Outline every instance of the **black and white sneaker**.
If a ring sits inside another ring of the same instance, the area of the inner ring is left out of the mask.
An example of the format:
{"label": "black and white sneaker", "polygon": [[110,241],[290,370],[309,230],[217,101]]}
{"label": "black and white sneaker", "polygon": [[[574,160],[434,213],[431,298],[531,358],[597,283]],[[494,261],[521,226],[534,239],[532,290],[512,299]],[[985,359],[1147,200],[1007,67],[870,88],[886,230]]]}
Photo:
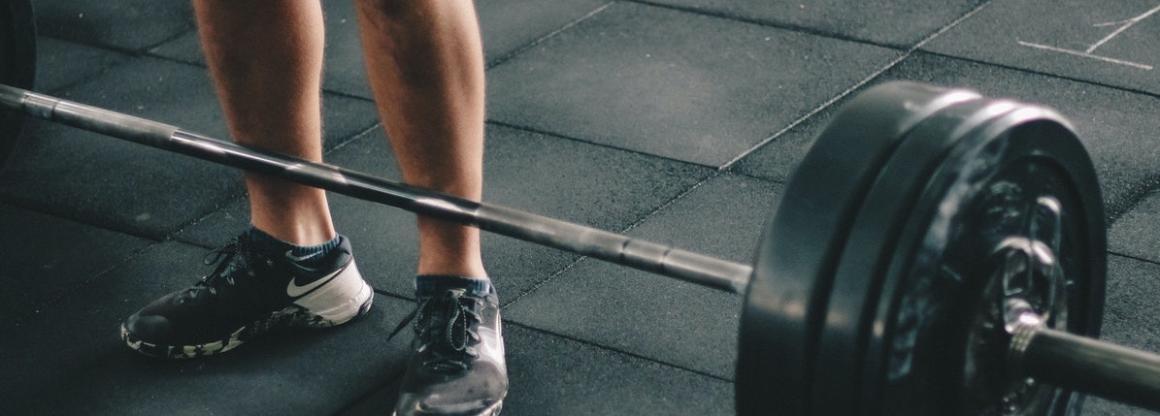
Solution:
{"label": "black and white sneaker", "polygon": [[446,276],[424,276],[419,281],[417,290],[418,308],[396,328],[396,333],[410,322],[414,323],[415,336],[413,356],[409,360],[395,412],[399,416],[426,415],[499,415],[508,387],[498,299],[496,292],[489,282]]}
{"label": "black and white sneaker", "polygon": [[320,258],[311,258],[307,267],[294,260],[289,251],[282,253],[262,253],[253,242],[252,232],[247,232],[228,245],[214,252],[207,264],[218,263],[213,271],[192,287],[166,295],[127,318],[121,327],[121,337],[129,347],[148,356],[171,359],[191,358],[225,352],[275,328],[299,327],[318,328],[340,325],[370,311],[374,292],[362,278],[354,262],[349,241],[342,237],[339,245]]}

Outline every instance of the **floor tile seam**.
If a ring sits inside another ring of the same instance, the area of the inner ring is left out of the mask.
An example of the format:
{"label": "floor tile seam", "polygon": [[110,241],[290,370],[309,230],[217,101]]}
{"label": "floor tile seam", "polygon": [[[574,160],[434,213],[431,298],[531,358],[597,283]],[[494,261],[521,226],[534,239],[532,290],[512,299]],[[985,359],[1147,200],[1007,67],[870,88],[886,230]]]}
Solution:
{"label": "floor tile seam", "polygon": [[751,18],[730,13],[701,8],[663,3],[653,0],[618,0],[618,1],[631,3],[676,11],[735,22],[755,25],[763,27],[793,32],[830,39],[854,43],[899,51],[903,51],[908,48],[903,44],[896,44],[885,42],[881,42],[814,28],[807,26],[784,23],[758,18]]}
{"label": "floor tile seam", "polygon": [[324,150],[323,154],[324,158],[331,155],[335,152],[357,141],[360,141],[364,138],[371,135],[381,126],[381,124],[376,117],[376,120],[366,127],[355,132],[344,138],[336,138],[337,142],[334,146],[327,150]]}
{"label": "floor tile seam", "polygon": [[502,322],[507,325],[517,327],[534,332],[587,346],[659,365],[679,370],[697,375],[732,384],[734,381],[732,378],[726,377],[668,362],[663,360],[601,344],[595,342],[572,336],[555,332],[550,330],[515,321],[505,317]]}
{"label": "floor tile seam", "polygon": [[164,61],[181,64],[194,67],[205,70],[209,67],[201,62],[188,60],[172,56],[164,55],[158,53],[151,50],[145,52],[140,56]]}
{"label": "floor tile seam", "polygon": [[411,297],[404,296],[390,291],[386,289],[376,288],[372,283],[371,287],[374,293],[378,294],[382,296],[398,300],[406,301],[411,302],[415,301],[415,298]]}
{"label": "floor tile seam", "polygon": [[[97,42],[68,38],[64,38],[48,34],[38,31],[37,36],[52,39],[56,41],[107,51],[113,52],[132,57],[142,57],[149,56],[148,50],[156,47],[156,45],[150,45],[137,49],[108,44]],[[166,38],[162,43],[170,41],[170,38]],[[183,31],[182,35],[187,32]]]}
{"label": "floor tile seam", "polygon": [[134,49],[108,44],[61,37],[40,32],[37,33],[37,37],[42,37],[65,43],[101,50],[108,52],[112,52],[129,57],[148,57],[162,59],[169,61],[183,63],[188,65],[204,67],[205,66],[195,62],[191,62],[167,56],[159,55],[155,52],[156,49],[167,43],[177,39],[191,32],[196,32],[197,28],[192,28],[166,38],[154,44],[148,45],[139,49]]}
{"label": "floor tile seam", "polygon": [[130,63],[137,54],[78,42],[72,40],[62,39],[56,37],[38,33],[37,37],[42,37],[54,40],[59,42],[112,52],[124,58],[124,62],[119,62],[106,66],[91,74],[87,75],[58,87],[50,89],[40,90],[37,86],[31,89],[35,91],[42,91],[59,96],[60,92],[92,80],[99,77],[114,68]]}
{"label": "floor tile seam", "polygon": [[166,38],[152,44],[146,46],[140,49],[140,53],[146,53],[185,36],[190,33],[197,34],[198,30],[197,23],[194,21],[189,21],[186,30],[174,34]]}
{"label": "floor tile seam", "polygon": [[525,52],[567,30],[593,17],[620,0],[606,0],[603,4],[583,15],[544,35],[540,36],[525,44],[517,47],[511,51],[494,59],[489,62],[485,63],[485,71],[492,69],[513,59],[517,56]]}
{"label": "floor tile seam", "polygon": [[827,100],[791,122],[782,128],[774,132],[720,166],[715,168],[719,171],[728,171],[739,162],[763,147],[779,138],[786,133],[848,96],[907,58],[910,54],[903,54],[880,69],[873,72],[868,76],[856,82],[850,87]]}
{"label": "floor tile seam", "polygon": [[760,176],[753,174],[742,172],[736,169],[722,170],[721,173],[732,176],[755,180],[760,182],[778,185],[786,185],[787,181],[783,180]]}
{"label": "floor tile seam", "polygon": [[617,151],[641,156],[652,159],[657,159],[710,170],[716,170],[715,166],[650,153],[638,150],[624,148],[571,136],[561,133],[488,118],[485,123],[495,126],[518,130],[552,138],[565,140],[578,143]]}
{"label": "floor tile seam", "polygon": [[510,307],[525,297],[535,292],[541,287],[555,280],[557,277],[566,273],[581,263],[587,256],[578,256],[557,270],[547,274],[546,278],[533,282],[531,286],[511,297],[501,302],[501,308],[506,308]]}
{"label": "floor tile seam", "polygon": [[[325,93],[331,95],[354,100],[361,101],[367,103],[378,104],[372,97],[368,97],[352,93],[325,87],[325,81],[322,82],[324,86],[320,89]],[[369,83],[365,86],[368,92],[370,88]],[[376,106],[376,119],[378,116],[378,110]]]}
{"label": "floor tile seam", "polygon": [[[90,74],[81,77],[73,81],[64,84],[58,87],[44,91],[49,94],[58,96],[63,95],[65,91],[79,86],[95,80],[103,76],[113,70],[129,64],[133,62],[133,57],[127,56],[124,61],[113,64],[100,69]],[[34,85],[33,91],[40,91]],[[38,121],[44,123],[52,123],[49,121]]]}
{"label": "floor tile seam", "polygon": [[[1153,174],[1147,176],[1137,184],[1130,185],[1124,195],[1124,199],[1123,203],[1113,209],[1109,210],[1105,207],[1106,227],[1109,228],[1125,215],[1145,201],[1149,197],[1155,194],[1160,188],[1160,174]],[[1106,193],[1101,197],[1107,197]]]}
{"label": "floor tile seam", "polygon": [[188,228],[195,226],[213,215],[218,213],[226,209],[237,201],[246,197],[246,193],[243,189],[243,191],[231,193],[221,199],[220,203],[216,204],[204,214],[191,219],[178,225],[174,230],[166,234],[162,237],[161,242],[167,242],[171,241],[189,245],[213,249],[218,247],[208,247],[196,242],[179,239],[176,237]]}
{"label": "floor tile seam", "polygon": [[171,36],[159,42],[157,42],[141,50],[141,54],[152,56],[158,58],[181,62],[193,65],[200,66],[197,62],[190,62],[175,58],[168,57],[157,54],[156,51],[168,43],[173,42],[187,35],[191,34],[198,35],[199,30],[196,22],[194,22],[191,28]]}
{"label": "floor tile seam", "polygon": [[711,173],[667,201],[663,202],[662,204],[646,213],[630,224],[619,231],[622,234],[626,234],[639,226],[660,212],[668,208],[692,193],[708,182],[722,176],[722,172],[718,171],[712,171]]}
{"label": "floor tile seam", "polygon": [[1052,73],[1039,70],[1024,68],[998,62],[994,62],[980,59],[923,49],[918,51],[917,54],[936,56],[966,62],[987,66],[995,67],[1018,72],[1090,85],[1155,98],[1160,98],[1160,93],[1153,92],[1134,88],[1104,83],[1099,81]]}
{"label": "floor tile seam", "polygon": [[174,62],[190,64],[179,60],[155,55],[151,51],[159,46],[185,35],[191,31],[196,31],[196,28],[192,28],[166,38],[152,45],[148,45],[139,49],[134,49],[99,43],[79,41],[75,39],[67,39],[38,32],[37,37],[43,37],[64,43],[115,53],[124,57],[124,61],[103,68],[93,73],[59,87],[46,91],[53,94],[58,94],[62,91],[81,85],[98,78],[112,69],[132,63],[135,58],[159,58]]}
{"label": "floor tile seam", "polygon": [[1146,263],[1151,265],[1160,266],[1160,261],[1150,259],[1141,257],[1135,255],[1108,249],[1106,253],[1111,256],[1118,257],[1125,259],[1130,260]]}
{"label": "floor tile seam", "polygon": [[[662,203],[657,207],[644,214],[617,232],[620,234],[625,234],[646,221],[654,215],[668,207],[692,192],[710,180],[720,176],[720,172],[712,171],[710,174],[668,200]],[[545,285],[554,281],[558,277],[568,272],[590,256],[578,256],[569,263],[541,280],[535,282],[527,289],[519,293],[513,298],[502,305],[504,308],[514,304],[521,299],[532,294]]]}
{"label": "floor tile seam", "polygon": [[906,50],[902,54],[838,94],[776,132],[751,147],[723,165],[719,166],[717,170],[728,170],[735,164],[767,144],[772,142],[790,130],[796,127],[811,117],[830,107],[842,99],[848,96],[911,57],[916,51],[920,51],[922,47],[931,41],[987,7],[994,0],[988,0],[961,16],[942,28],[936,31]]}

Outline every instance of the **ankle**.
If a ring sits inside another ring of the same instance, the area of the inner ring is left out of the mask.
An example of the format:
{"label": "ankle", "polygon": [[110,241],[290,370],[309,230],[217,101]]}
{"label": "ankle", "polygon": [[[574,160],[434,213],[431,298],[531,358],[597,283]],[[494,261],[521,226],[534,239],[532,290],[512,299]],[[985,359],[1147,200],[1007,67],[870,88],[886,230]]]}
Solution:
{"label": "ankle", "polygon": [[482,260],[481,249],[478,229],[462,225],[433,220],[420,216],[419,223],[420,239],[419,244],[420,251],[417,274],[425,275],[487,276]]}
{"label": "ankle", "polygon": [[253,226],[278,239],[292,244],[305,246],[321,244],[336,237],[325,193],[320,190],[250,174],[246,177],[250,203],[251,222]]}
{"label": "ankle", "polygon": [[253,229],[258,230],[269,236],[285,243],[297,246],[312,246],[326,243],[335,239],[338,235],[329,221],[276,222],[260,216],[251,221]]}
{"label": "ankle", "polygon": [[291,260],[304,265],[324,258],[333,250],[340,246],[343,239],[342,235],[337,235],[331,239],[319,244],[301,245],[283,240],[255,226],[251,226],[251,228],[247,233],[249,241],[259,252],[274,254],[284,254]]}
{"label": "ankle", "polygon": [[[481,261],[477,258],[470,261],[462,261],[463,257],[454,257],[450,256],[426,260],[429,258],[421,256],[417,271],[417,275],[422,276],[430,275],[457,276],[462,276],[474,279],[487,280],[488,275]],[[451,261],[448,259],[461,259],[457,261]]]}
{"label": "ankle", "polygon": [[458,288],[467,289],[468,293],[474,296],[485,296],[492,291],[492,282],[486,277],[480,277],[449,275],[417,275],[415,281],[416,293],[420,296],[430,296],[448,288]]}

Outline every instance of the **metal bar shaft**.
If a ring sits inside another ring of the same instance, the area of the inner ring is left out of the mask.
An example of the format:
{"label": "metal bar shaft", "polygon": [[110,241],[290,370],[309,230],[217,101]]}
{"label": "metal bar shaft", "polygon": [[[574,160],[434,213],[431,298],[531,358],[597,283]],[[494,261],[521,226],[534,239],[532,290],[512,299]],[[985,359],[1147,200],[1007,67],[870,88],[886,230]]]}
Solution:
{"label": "metal bar shaft", "polygon": [[1160,411],[1160,355],[1142,351],[1039,326],[1021,325],[1015,332],[1012,342],[1013,363],[1026,374],[1037,380],[1050,385],[1072,389],[1143,408]]}
{"label": "metal bar shaft", "polygon": [[743,293],[752,271],[751,266],[712,257],[577,224],[505,207],[476,202],[321,163],[317,163],[250,148],[184,130],[179,127],[0,84],[0,107],[23,112],[29,115],[67,125],[245,170],[279,176],[288,180],[361,199],[393,206],[419,214],[468,225],[507,236],[615,263],[732,293]]}

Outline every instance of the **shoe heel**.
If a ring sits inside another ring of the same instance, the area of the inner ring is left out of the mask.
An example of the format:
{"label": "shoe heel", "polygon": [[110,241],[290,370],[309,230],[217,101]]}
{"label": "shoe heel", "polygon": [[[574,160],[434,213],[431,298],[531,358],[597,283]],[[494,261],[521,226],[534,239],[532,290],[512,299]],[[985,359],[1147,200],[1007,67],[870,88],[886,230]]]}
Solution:
{"label": "shoe heel", "polygon": [[303,326],[312,327],[329,327],[343,324],[355,318],[366,314],[370,309],[373,303],[373,290],[363,279],[356,266],[353,262],[340,275],[311,293],[298,299],[294,303],[303,309],[303,313],[310,315],[311,319],[301,320]]}

